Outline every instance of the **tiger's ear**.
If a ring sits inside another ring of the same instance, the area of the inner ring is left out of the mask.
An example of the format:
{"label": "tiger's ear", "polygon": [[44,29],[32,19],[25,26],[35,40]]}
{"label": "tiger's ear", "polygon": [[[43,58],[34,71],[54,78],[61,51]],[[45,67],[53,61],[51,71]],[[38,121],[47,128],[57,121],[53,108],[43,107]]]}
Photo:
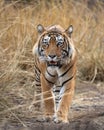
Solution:
{"label": "tiger's ear", "polygon": [[71,25],[64,31],[68,34],[68,35],[70,38],[73,31],[73,26]]}
{"label": "tiger's ear", "polygon": [[37,30],[39,34],[42,34],[45,30],[46,29],[42,26],[44,25],[39,24],[38,26],[37,24]]}

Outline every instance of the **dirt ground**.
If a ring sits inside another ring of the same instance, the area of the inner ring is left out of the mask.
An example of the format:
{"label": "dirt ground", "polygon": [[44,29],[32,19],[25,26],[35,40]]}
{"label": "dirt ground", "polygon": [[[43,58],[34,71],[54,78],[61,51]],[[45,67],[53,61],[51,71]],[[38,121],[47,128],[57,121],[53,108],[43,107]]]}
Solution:
{"label": "dirt ground", "polygon": [[36,117],[32,118],[27,118],[24,120],[25,124],[25,126],[21,125],[20,123],[11,121],[7,121],[5,120],[0,123],[0,130],[104,130],[104,84],[102,83],[95,84],[87,83],[80,83],[82,82],[78,83],[77,82],[75,94],[71,108],[69,115],[70,115],[69,121],[70,122],[66,124],[60,123],[61,124],[56,124],[53,122],[38,122]]}

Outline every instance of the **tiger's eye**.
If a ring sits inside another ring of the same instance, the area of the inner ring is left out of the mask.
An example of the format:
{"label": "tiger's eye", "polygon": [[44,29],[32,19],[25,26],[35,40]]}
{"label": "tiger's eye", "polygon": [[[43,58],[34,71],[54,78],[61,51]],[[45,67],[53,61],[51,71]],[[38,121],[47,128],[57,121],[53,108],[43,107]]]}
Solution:
{"label": "tiger's eye", "polygon": [[57,42],[57,46],[62,47],[63,46],[63,42]]}
{"label": "tiger's eye", "polygon": [[56,37],[57,46],[62,47],[64,43],[64,39],[63,36],[59,35]]}
{"label": "tiger's eye", "polygon": [[44,43],[48,43],[50,39],[51,38],[47,35],[43,37],[42,42]]}
{"label": "tiger's eye", "polygon": [[47,36],[44,36],[41,42],[43,50],[44,49],[46,49],[49,45],[49,41],[50,37],[46,35]]}

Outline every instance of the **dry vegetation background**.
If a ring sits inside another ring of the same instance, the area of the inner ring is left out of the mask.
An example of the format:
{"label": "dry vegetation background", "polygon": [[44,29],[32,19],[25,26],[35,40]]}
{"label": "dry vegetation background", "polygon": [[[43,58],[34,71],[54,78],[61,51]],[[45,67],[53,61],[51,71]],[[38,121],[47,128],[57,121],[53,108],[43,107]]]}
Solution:
{"label": "dry vegetation background", "polygon": [[44,0],[36,1],[36,0],[29,3],[25,2],[25,4],[20,2],[14,1],[9,2],[11,3],[6,3],[2,0],[0,0],[0,122],[6,119],[11,120],[18,121],[23,124],[22,120],[26,117],[30,118],[36,115],[35,111],[30,112],[28,107],[32,101],[34,93],[34,58],[32,54],[32,48],[35,42],[37,37],[36,26],[40,23],[46,26],[53,24],[59,24],[65,28],[67,28],[71,23],[74,27],[74,31],[72,38],[73,37],[75,45],[78,51],[78,68],[77,79],[79,80],[91,82],[104,82],[104,3],[100,0],[93,3],[87,1],[81,0],[62,0],[61,2],[57,1],[52,1]]}

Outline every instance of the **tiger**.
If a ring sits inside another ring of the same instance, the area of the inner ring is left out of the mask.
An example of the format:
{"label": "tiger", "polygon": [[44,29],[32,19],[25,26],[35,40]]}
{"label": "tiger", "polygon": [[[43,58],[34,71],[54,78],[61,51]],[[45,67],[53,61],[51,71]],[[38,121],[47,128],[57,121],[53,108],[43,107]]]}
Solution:
{"label": "tiger", "polygon": [[59,122],[68,123],[68,115],[70,108],[72,100],[74,94],[75,86],[76,72],[77,52],[75,47],[71,36],[73,31],[73,26],[71,25],[66,29],[63,28],[59,25],[53,25],[46,27],[42,26],[44,25],[39,24],[37,27],[38,37],[36,42],[34,46],[33,47],[34,60],[35,72],[35,85],[39,93],[39,89],[41,89],[42,94],[42,98],[44,105],[44,119],[50,119],[56,123],[61,123]]}

